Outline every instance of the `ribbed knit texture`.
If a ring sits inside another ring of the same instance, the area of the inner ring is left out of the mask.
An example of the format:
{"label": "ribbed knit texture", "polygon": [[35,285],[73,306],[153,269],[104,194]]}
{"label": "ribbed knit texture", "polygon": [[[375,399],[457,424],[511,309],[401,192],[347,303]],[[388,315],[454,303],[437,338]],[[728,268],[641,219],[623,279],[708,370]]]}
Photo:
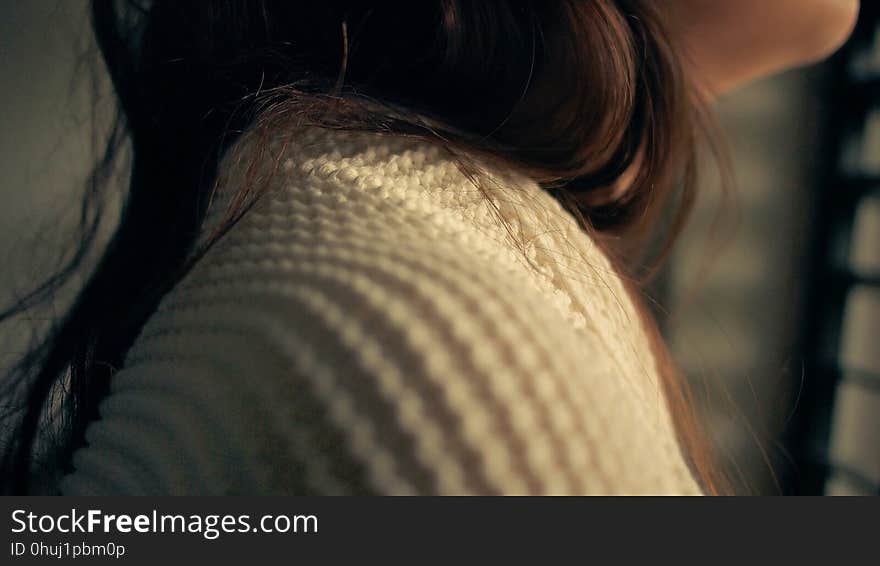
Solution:
{"label": "ribbed knit texture", "polygon": [[[164,299],[135,342],[87,434],[88,445],[74,455],[75,472],[61,480],[64,494],[501,494],[700,493],[678,448],[649,345],[633,304],[606,257],[555,200],[530,181],[486,169],[488,195],[481,193],[441,148],[408,137],[309,129],[296,136],[279,161],[281,168],[261,199],[222,237]],[[242,177],[233,175],[212,206],[203,234],[211,234]]]}

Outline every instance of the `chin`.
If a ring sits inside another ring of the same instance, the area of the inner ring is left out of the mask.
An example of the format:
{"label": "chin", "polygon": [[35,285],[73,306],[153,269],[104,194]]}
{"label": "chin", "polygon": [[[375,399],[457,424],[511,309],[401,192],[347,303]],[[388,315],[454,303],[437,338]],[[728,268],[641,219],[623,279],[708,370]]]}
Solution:
{"label": "chin", "polygon": [[804,44],[801,51],[802,63],[814,63],[825,59],[832,55],[844,45],[852,34],[857,23],[860,9],[860,0],[813,0],[817,5],[812,21],[808,22],[803,32]]}

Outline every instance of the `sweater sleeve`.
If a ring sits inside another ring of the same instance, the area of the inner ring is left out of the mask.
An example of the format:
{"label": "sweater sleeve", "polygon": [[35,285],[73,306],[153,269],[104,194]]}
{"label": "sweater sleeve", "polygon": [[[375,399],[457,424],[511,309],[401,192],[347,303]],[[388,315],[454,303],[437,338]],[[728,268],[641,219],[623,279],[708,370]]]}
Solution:
{"label": "sweater sleeve", "polygon": [[101,418],[87,430],[87,445],[74,454],[74,471],[61,481],[64,494],[515,494],[696,493],[697,489],[672,438],[659,432],[608,358],[588,335],[577,331],[524,274],[508,252],[474,245],[476,233],[443,234],[441,224],[403,210],[384,213],[368,207],[347,218],[303,220],[296,229],[279,229],[269,214],[256,215],[219,243],[164,300],[135,343],[101,407]]}

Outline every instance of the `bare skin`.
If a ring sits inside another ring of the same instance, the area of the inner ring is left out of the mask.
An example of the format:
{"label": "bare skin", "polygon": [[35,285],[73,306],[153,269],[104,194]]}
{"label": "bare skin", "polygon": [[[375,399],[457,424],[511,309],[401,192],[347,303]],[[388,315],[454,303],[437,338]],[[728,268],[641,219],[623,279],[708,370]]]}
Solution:
{"label": "bare skin", "polygon": [[720,94],[745,83],[791,68],[818,62],[833,54],[851,36],[859,11],[859,0],[670,0],[671,20],[675,32],[682,40],[700,80],[711,94]]}
{"label": "bare skin", "polygon": [[[851,35],[858,18],[860,0],[668,0],[674,36],[681,41],[698,85],[703,88],[710,99],[745,84],[788,69],[820,62],[838,50]],[[617,199],[629,189],[639,165],[638,161],[613,185],[597,192],[588,200],[597,205]]]}

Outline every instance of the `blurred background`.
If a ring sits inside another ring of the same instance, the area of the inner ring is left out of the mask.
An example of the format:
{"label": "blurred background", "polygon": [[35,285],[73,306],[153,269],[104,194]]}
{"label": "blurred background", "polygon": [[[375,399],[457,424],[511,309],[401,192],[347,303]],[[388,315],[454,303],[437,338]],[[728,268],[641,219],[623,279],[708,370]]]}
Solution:
{"label": "blurred background", "polygon": [[[671,314],[664,318],[664,333],[690,381],[722,463],[740,494],[878,494],[880,490],[880,45],[878,3],[865,2],[856,36],[837,57],[817,67],[785,74],[730,93],[716,105],[735,173],[736,233],[719,238],[713,230],[721,196],[710,175],[692,222],[654,290]],[[106,124],[108,104],[94,103],[95,85],[101,83],[88,64],[90,41],[83,0],[4,0],[0,5],[0,106],[4,122],[0,135],[0,267],[0,304],[5,305],[58,265],[78,221],[83,184],[98,147],[91,123]],[[16,360],[53,314],[52,307],[28,314],[23,324],[0,325],[0,367]]]}
{"label": "blurred background", "polygon": [[706,182],[697,211],[656,291],[670,312],[663,329],[677,358],[690,380],[720,458],[739,494],[879,494],[880,484],[880,170],[880,4],[865,1],[854,39],[836,56],[824,64],[778,76],[731,93],[718,102],[717,111],[727,142],[735,177],[736,233],[719,237],[714,234],[718,206],[727,206],[717,188]]}

